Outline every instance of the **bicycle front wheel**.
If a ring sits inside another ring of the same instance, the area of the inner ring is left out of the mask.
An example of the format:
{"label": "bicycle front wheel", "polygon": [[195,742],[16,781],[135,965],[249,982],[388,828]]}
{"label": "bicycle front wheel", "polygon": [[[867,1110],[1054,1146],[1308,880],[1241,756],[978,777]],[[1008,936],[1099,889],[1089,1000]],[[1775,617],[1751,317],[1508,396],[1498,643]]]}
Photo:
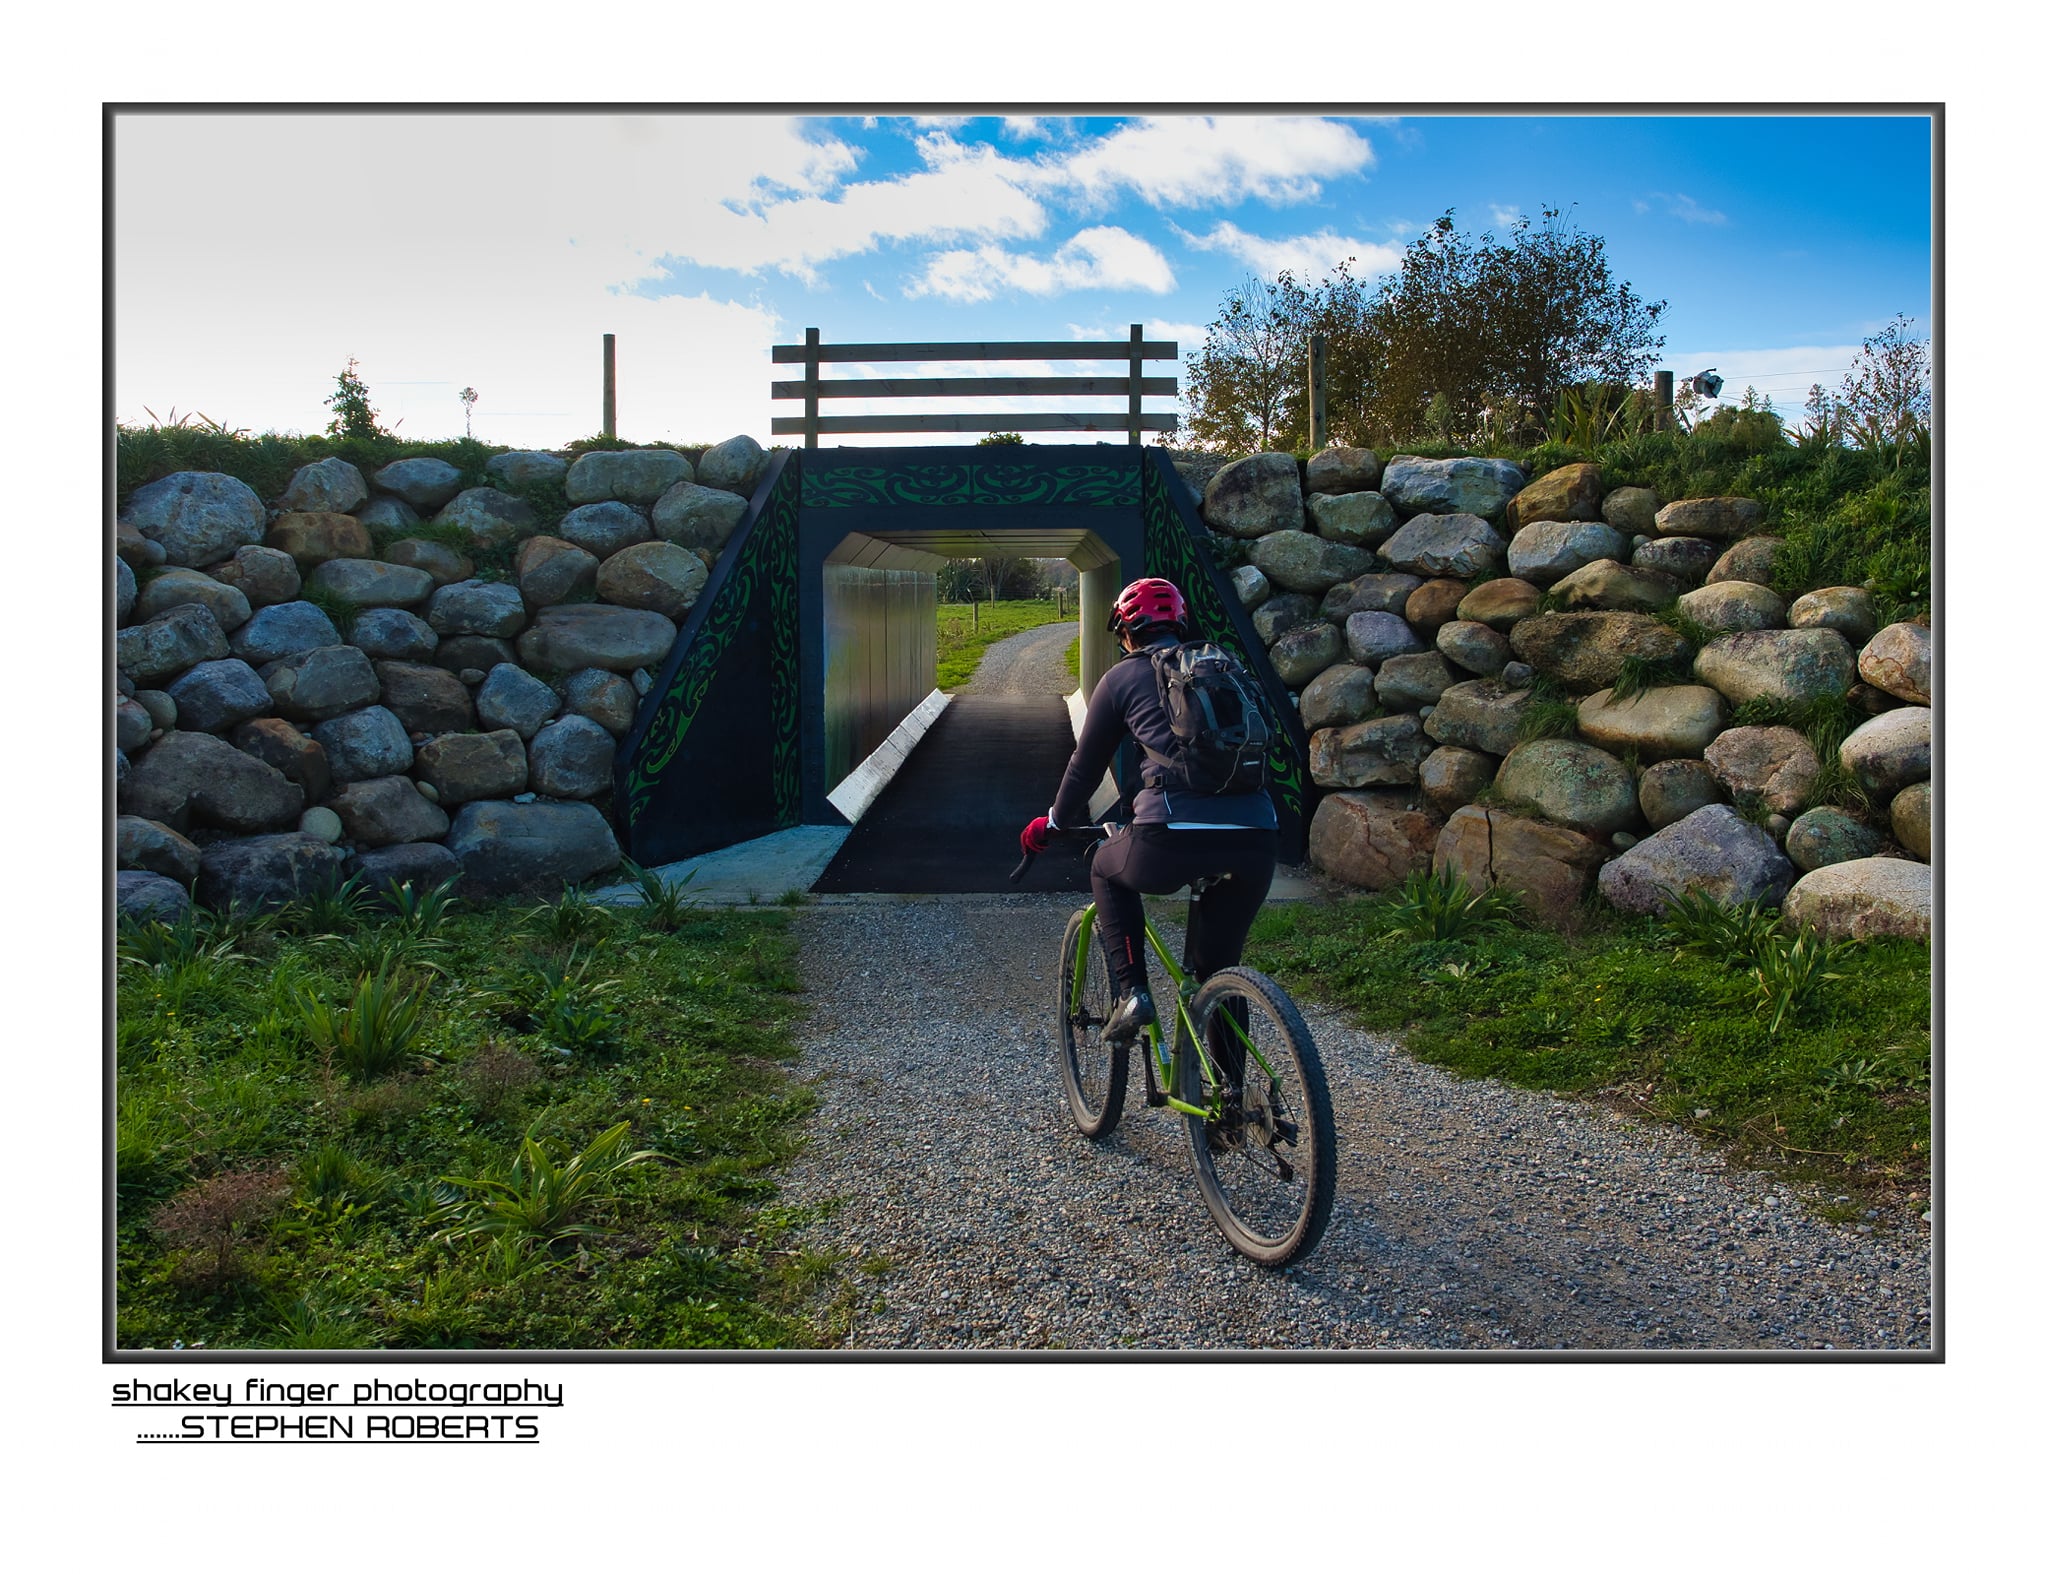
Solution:
{"label": "bicycle front wheel", "polygon": [[1108,1136],[1118,1124],[1124,1105],[1128,1073],[1128,1047],[1105,1039],[1103,1029],[1111,1013],[1114,997],[1107,961],[1089,925],[1089,944],[1082,946],[1085,909],[1070,917],[1063,943],[1056,1014],[1059,1027],[1061,1073],[1070,1109],[1077,1128],[1085,1135],[1098,1140]]}
{"label": "bicycle front wheel", "polygon": [[1177,1056],[1176,1077],[1182,1100],[1216,1112],[1208,1117],[1185,1116],[1201,1193],[1212,1216],[1233,1248],[1262,1267],[1281,1268],[1314,1248],[1327,1224],[1334,1200],[1336,1147],[1333,1115],[1319,1053],[1297,1007],[1273,979],[1251,968],[1222,968],[1202,985],[1188,1008],[1192,1025],[1209,1052],[1207,1065],[1190,1044]]}

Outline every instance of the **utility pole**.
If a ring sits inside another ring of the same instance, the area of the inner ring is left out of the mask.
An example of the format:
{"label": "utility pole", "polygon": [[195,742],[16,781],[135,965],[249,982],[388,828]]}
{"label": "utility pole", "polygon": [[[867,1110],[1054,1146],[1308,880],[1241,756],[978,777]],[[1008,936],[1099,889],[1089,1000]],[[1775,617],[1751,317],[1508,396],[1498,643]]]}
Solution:
{"label": "utility pole", "polygon": [[601,435],[608,439],[617,438],[616,386],[616,335],[606,332],[603,337],[603,367],[602,420]]}
{"label": "utility pole", "polygon": [[1669,430],[1673,427],[1674,375],[1670,370],[1657,370],[1654,375],[1654,426],[1659,431]]}
{"label": "utility pole", "polygon": [[1308,364],[1309,446],[1311,451],[1320,451],[1328,442],[1326,403],[1327,343],[1325,334],[1311,333],[1309,340]]}

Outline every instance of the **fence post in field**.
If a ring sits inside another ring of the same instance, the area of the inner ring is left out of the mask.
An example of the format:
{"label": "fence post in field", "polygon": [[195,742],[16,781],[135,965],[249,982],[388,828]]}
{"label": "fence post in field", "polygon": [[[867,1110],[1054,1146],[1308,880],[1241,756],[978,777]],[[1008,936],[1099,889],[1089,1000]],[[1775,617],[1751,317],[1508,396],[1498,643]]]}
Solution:
{"label": "fence post in field", "polygon": [[1311,451],[1319,451],[1328,444],[1326,405],[1326,336],[1320,333],[1312,333],[1309,340],[1308,360],[1309,447]]}
{"label": "fence post in field", "polygon": [[1142,380],[1144,367],[1143,348],[1143,325],[1135,323],[1130,326],[1130,348],[1128,405],[1129,443],[1134,446],[1142,444]]}
{"label": "fence post in field", "polygon": [[1657,431],[1670,430],[1673,424],[1674,374],[1668,370],[1659,370],[1654,375],[1654,426]]}
{"label": "fence post in field", "polygon": [[815,327],[806,329],[806,358],[804,364],[805,389],[804,398],[804,448],[818,447],[818,403],[820,331]]}
{"label": "fence post in field", "polygon": [[608,439],[616,437],[616,335],[605,332],[603,338],[603,370],[601,435]]}

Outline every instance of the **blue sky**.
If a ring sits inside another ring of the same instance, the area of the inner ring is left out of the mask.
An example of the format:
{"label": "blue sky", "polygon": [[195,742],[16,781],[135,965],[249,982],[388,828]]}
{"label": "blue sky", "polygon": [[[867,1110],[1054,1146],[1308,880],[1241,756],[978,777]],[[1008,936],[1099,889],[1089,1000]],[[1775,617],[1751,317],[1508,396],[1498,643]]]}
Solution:
{"label": "blue sky", "polygon": [[[640,440],[706,441],[743,431],[769,439],[769,348],[817,325],[827,341],[1120,338],[1135,321],[1192,349],[1233,283],[1285,267],[1318,276],[1342,256],[1367,276],[1395,267],[1402,243],[1448,208],[1465,227],[1496,229],[1550,204],[1605,238],[1615,272],[1667,307],[1664,363],[1682,376],[1711,365],[1796,412],[1810,381],[1836,382],[1859,341],[1900,311],[1930,327],[1931,130],[1925,117],[1345,117],[1218,114],[1164,118],[460,115],[125,115],[116,126],[116,411],[126,421],[192,409],[251,430],[318,429],[335,371],[353,354],[385,415],[422,438],[461,432],[460,387],[477,387],[476,433],[499,443],[553,445],[596,430],[600,334],[619,335],[621,431]],[[181,170],[239,167],[236,222],[189,200]],[[319,173],[341,146],[370,164],[413,172],[347,197]]]}

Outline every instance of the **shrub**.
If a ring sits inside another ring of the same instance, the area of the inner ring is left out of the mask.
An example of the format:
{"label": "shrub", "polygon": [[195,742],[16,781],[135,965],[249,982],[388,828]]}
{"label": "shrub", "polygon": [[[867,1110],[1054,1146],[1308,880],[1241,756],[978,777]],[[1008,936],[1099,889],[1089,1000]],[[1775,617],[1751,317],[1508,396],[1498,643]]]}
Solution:
{"label": "shrub", "polygon": [[627,1151],[631,1122],[621,1122],[602,1133],[580,1152],[564,1160],[562,1146],[527,1132],[510,1161],[478,1177],[445,1176],[442,1183],[476,1194],[473,1201],[455,1206],[458,1221],[441,1231],[438,1238],[454,1242],[481,1238],[497,1244],[506,1260],[521,1258],[529,1249],[604,1232],[587,1215],[611,1194],[610,1182],[622,1169],[658,1156],[648,1151]]}
{"label": "shrub", "polygon": [[301,995],[297,1008],[306,1037],[317,1051],[333,1055],[347,1074],[359,1079],[382,1075],[418,1053],[416,1043],[424,1028],[428,991],[408,974],[393,968],[361,975],[348,1005],[338,1010],[325,1001]]}
{"label": "shrub", "polygon": [[289,1179],[280,1168],[233,1171],[196,1183],[163,1204],[150,1217],[151,1228],[178,1257],[174,1272],[185,1281],[215,1286],[240,1276],[246,1265],[245,1248],[255,1228],[279,1212],[290,1192]]}
{"label": "shrub", "polygon": [[1413,871],[1387,902],[1388,932],[1419,942],[1466,940],[1495,931],[1519,920],[1523,909],[1514,894],[1497,887],[1473,894],[1456,875],[1445,877],[1427,869]]}

